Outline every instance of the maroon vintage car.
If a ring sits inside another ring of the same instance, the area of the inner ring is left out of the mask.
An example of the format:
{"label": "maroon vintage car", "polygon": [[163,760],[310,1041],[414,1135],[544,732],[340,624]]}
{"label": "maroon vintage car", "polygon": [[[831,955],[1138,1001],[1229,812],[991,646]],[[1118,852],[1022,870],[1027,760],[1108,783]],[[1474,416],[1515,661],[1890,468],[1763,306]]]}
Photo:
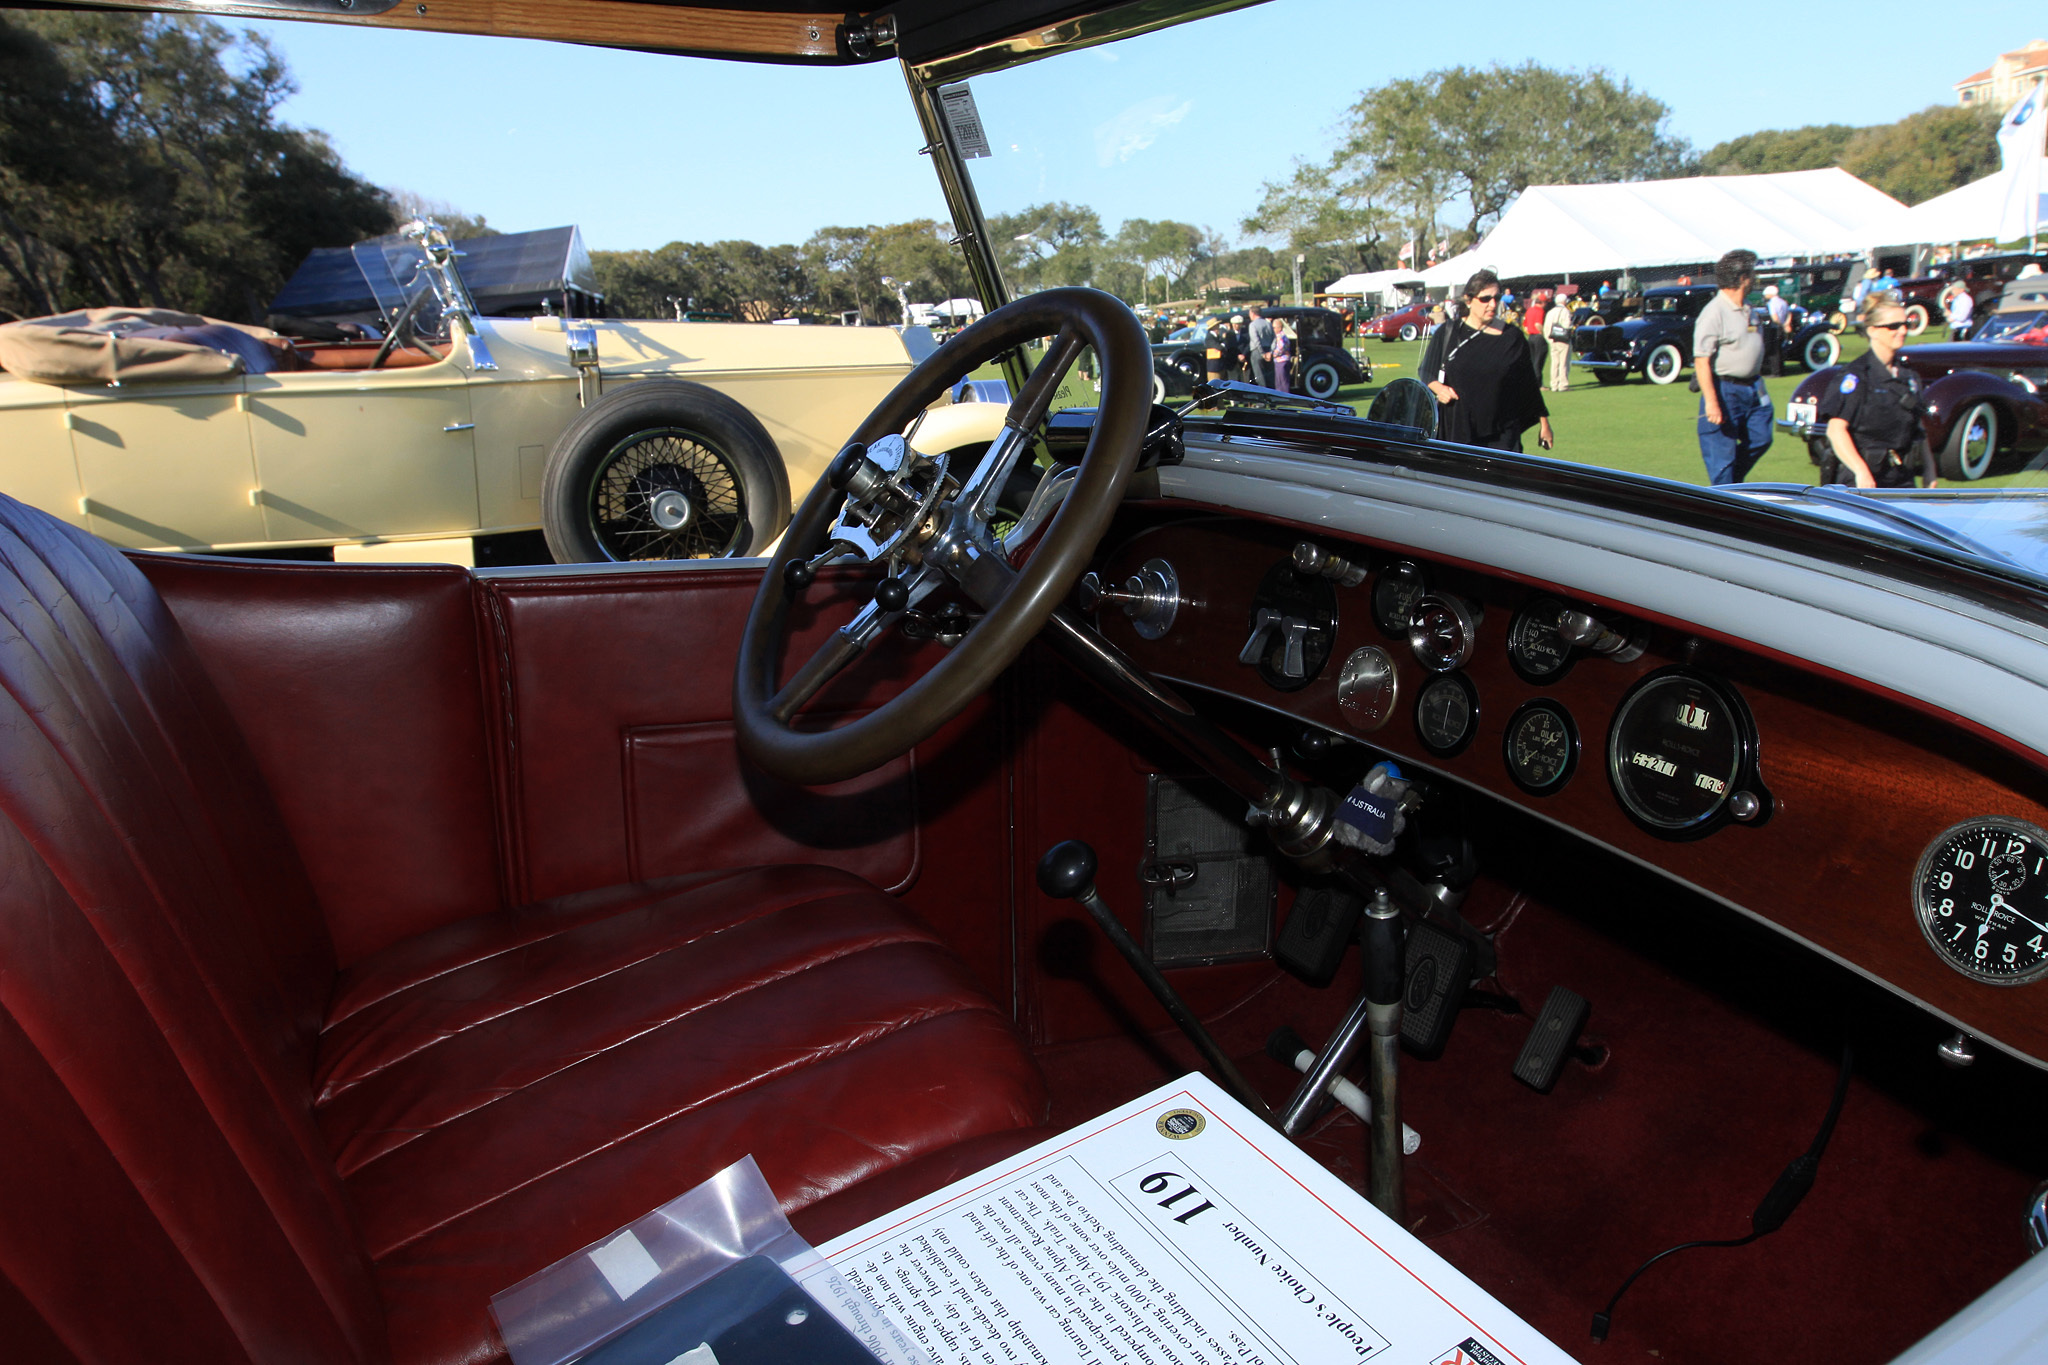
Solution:
{"label": "maroon vintage car", "polygon": [[1910,335],[1920,335],[1929,325],[1944,325],[1946,317],[1940,298],[1954,279],[1966,280],[1973,296],[1976,318],[1988,318],[2002,293],[2029,263],[2048,268],[2048,255],[2023,252],[2007,252],[1969,258],[1959,264],[1939,267],[1927,274],[1899,280],[1900,301],[1907,307]]}
{"label": "maroon vintage car", "polygon": [[1375,317],[1358,324],[1358,335],[1369,339],[1413,341],[1423,335],[1430,326],[1429,307],[1427,300],[1419,300],[1398,310]]}
{"label": "maroon vintage car", "polygon": [[[1910,346],[1900,352],[1900,360],[1918,372],[1926,384],[1929,403],[1925,429],[1944,479],[1972,482],[1999,468],[2009,472],[2048,449],[2048,306],[2029,309],[2004,308],[1987,319],[1978,340]],[[1807,439],[1818,463],[1825,453],[1825,435],[1815,421],[1818,399],[1839,377],[1841,367],[1831,367],[1806,377],[1789,400],[1780,426]]]}

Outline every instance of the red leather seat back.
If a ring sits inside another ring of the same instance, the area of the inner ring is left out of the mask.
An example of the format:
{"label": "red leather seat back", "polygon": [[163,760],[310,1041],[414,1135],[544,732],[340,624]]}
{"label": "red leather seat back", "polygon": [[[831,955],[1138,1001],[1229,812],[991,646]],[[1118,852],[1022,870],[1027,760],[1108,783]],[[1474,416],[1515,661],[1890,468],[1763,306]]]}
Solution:
{"label": "red leather seat back", "polygon": [[309,1080],[317,1031],[337,967],[301,863],[247,748],[175,623],[133,565],[95,540],[7,499],[0,499],[0,1162],[10,1175],[0,1215],[0,1336],[13,1358],[353,1361],[384,1358],[382,1309],[329,1158],[310,1118]]}

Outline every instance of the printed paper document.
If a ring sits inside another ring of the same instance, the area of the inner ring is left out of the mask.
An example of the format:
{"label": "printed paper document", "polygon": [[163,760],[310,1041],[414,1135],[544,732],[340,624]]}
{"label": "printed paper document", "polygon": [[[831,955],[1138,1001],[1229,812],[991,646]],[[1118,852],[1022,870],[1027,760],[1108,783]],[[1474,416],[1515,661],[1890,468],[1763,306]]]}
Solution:
{"label": "printed paper document", "polygon": [[1392,1365],[1570,1365],[1570,1358],[1204,1077],[1194,1074],[824,1245],[815,1264],[789,1269],[820,1299],[850,1292],[894,1317],[911,1341],[869,1343],[893,1360],[923,1352],[944,1365],[1292,1365],[1368,1361]]}

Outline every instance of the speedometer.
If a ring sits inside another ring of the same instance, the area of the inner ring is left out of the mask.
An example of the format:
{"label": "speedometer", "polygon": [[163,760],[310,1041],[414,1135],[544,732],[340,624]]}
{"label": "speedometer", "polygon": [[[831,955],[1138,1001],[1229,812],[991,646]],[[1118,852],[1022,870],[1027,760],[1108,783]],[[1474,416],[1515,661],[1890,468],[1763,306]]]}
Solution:
{"label": "speedometer", "polygon": [[1692,839],[1732,819],[1755,822],[1769,813],[1769,799],[1758,778],[1756,735],[1747,709],[1734,689],[1682,669],[1669,669],[1650,675],[1625,697],[1610,728],[1607,754],[1610,781],[1626,812],[1641,825],[1665,837]]}
{"label": "speedometer", "polygon": [[1917,920],[1929,943],[1948,965],[1970,977],[1997,984],[2021,984],[2048,975],[2048,833],[2031,823],[2004,817],[1984,817],[1955,825],[1938,836],[1921,857],[1913,882]]}

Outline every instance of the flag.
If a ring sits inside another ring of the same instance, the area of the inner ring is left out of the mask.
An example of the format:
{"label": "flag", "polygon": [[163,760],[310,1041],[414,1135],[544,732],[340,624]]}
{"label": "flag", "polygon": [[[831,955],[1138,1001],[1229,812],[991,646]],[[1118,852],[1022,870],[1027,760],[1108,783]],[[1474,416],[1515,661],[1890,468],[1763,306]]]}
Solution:
{"label": "flag", "polygon": [[2002,170],[2009,171],[2021,166],[2038,164],[2043,157],[2044,147],[2042,111],[2044,87],[2036,84],[2007,112],[1996,135],[2000,148]]}
{"label": "flag", "polygon": [[2048,119],[2042,116],[2045,88],[2036,84],[2018,101],[2003,118],[1997,136],[2001,153],[2003,184],[1998,237],[2002,242],[2031,236],[2038,230],[2042,164],[2044,157],[2043,128]]}
{"label": "flag", "polygon": [[1401,262],[1408,262],[1413,258],[1417,242],[1412,238],[1401,247],[1396,259]]}

